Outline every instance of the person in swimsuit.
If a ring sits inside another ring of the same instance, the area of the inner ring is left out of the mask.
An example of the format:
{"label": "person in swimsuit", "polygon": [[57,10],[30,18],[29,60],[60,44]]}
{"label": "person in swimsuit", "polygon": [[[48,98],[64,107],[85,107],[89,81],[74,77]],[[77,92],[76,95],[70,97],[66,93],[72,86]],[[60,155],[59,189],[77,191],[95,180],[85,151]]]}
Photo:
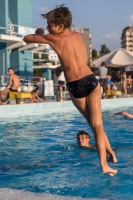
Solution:
{"label": "person in swimsuit", "polygon": [[40,91],[40,89],[41,88],[37,87],[32,91],[31,92],[31,99],[29,99],[29,103],[37,103],[41,102],[39,96],[38,95]]}
{"label": "person in swimsuit", "polygon": [[99,82],[101,86],[101,91],[103,91],[102,98],[105,98],[106,96],[107,86],[106,82],[106,78],[108,70],[105,65],[106,65],[104,61],[101,63],[101,65],[98,70],[99,76]]}
{"label": "person in swimsuit", "polygon": [[114,113],[112,117],[115,118],[116,115],[122,115],[126,117],[124,118],[133,118],[133,114],[131,114],[127,112],[116,112],[118,113]]}
{"label": "person in swimsuit", "polygon": [[[6,87],[3,91],[0,92],[1,103],[2,105],[6,103],[8,101],[9,97],[9,92],[17,92],[20,85],[20,80],[19,76],[15,74],[13,68],[10,67],[9,69],[8,67],[9,81]],[[5,97],[6,94],[6,99]]]}
{"label": "person in swimsuit", "polygon": [[113,85],[113,82],[111,81],[112,75],[111,77],[111,72],[108,72],[106,77],[107,89],[107,90],[111,90],[111,85]]}
{"label": "person in swimsuit", "polygon": [[65,81],[64,72],[62,71],[60,75],[57,77],[58,91],[61,91],[59,92],[65,91]]}
{"label": "person in swimsuit", "polygon": [[95,145],[91,145],[90,142],[90,138],[91,140],[89,133],[88,133],[84,131],[80,131],[79,133],[78,131],[77,138],[77,139],[79,146],[86,147],[90,148],[91,149],[97,150]]}
{"label": "person in swimsuit", "polygon": [[122,75],[122,82],[124,94],[127,94],[127,83],[126,76],[126,72],[123,72]]}
{"label": "person in swimsuit", "polygon": [[101,169],[103,173],[107,173],[111,176],[115,175],[118,171],[109,167],[106,158],[106,149],[112,157],[112,160],[114,163],[117,162],[114,152],[111,147],[108,139],[103,127],[102,118],[101,108],[100,91],[100,86],[94,75],[90,69],[87,64],[87,59],[88,61],[85,45],[82,38],[81,34],[77,32],[71,32],[70,29],[72,22],[72,15],[68,8],[63,5],[57,7],[46,14],[41,14],[47,21],[47,28],[50,34],[42,35],[42,28],[36,29],[35,34],[31,34],[24,37],[24,42],[29,43],[38,43],[49,44],[54,50],[57,54],[60,60],[61,66],[56,69],[56,75],[61,74],[60,69],[64,72],[68,90],[72,101],[76,107],[86,119],[93,131],[100,160]]}
{"label": "person in swimsuit", "polygon": [[130,94],[132,93],[132,79],[130,74],[127,79],[127,89]]}
{"label": "person in swimsuit", "polygon": [[[90,137],[89,133],[88,133],[85,131],[81,131],[77,133],[77,137],[78,145],[81,147],[85,147],[89,149],[97,151],[96,145],[94,145],[90,144],[91,137]],[[109,154],[107,153],[106,157],[109,162],[111,158]]]}

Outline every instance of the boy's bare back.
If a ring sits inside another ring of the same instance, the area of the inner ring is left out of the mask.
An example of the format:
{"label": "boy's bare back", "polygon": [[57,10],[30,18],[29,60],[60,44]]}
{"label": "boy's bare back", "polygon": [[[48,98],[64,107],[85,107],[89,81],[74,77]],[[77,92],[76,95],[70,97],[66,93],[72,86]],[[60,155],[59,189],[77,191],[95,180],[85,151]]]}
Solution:
{"label": "boy's bare back", "polygon": [[58,55],[62,66],[64,71],[67,82],[68,82],[79,79],[83,77],[92,73],[87,64],[87,55],[84,43],[83,42],[82,37],[80,33],[74,33],[68,30],[65,30],[64,32],[59,35],[56,35],[56,37],[53,37],[54,42],[53,45],[54,50],[56,51]]}
{"label": "boy's bare back", "polygon": [[63,69],[65,76],[67,82],[73,81],[81,78],[92,73],[90,69],[87,64],[87,55],[85,46],[83,42],[82,37],[80,33],[75,33],[68,30],[70,29],[66,29],[61,33],[56,35],[52,34],[48,34],[43,36],[40,35],[32,36],[32,34],[30,38],[27,37],[23,40],[27,42],[29,41],[33,41],[32,37],[34,37],[34,42],[36,37],[36,42],[41,43],[46,43],[50,45],[56,52],[57,53]]}

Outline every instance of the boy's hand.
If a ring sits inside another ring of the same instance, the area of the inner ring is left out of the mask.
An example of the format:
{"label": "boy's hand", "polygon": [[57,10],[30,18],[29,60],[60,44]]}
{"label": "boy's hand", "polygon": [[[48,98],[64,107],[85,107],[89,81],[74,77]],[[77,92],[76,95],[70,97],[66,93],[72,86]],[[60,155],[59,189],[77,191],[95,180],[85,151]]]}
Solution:
{"label": "boy's hand", "polygon": [[44,35],[45,31],[44,32],[44,28],[38,28],[37,30],[36,28],[35,34],[42,35]]}

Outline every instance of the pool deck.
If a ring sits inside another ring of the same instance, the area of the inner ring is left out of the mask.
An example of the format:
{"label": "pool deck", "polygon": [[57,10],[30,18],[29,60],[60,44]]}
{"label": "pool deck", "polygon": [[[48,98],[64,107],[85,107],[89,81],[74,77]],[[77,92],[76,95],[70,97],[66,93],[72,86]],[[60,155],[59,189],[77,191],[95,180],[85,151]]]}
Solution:
{"label": "pool deck", "polygon": [[[9,118],[13,117],[16,118],[20,116],[27,116],[44,114],[69,112],[70,111],[75,111],[77,110],[73,104],[71,100],[68,100],[63,102],[49,101],[45,101],[40,103],[32,104],[34,103],[18,104],[13,104],[1,105],[0,108],[0,114],[1,118]],[[107,110],[112,111],[110,110],[115,109],[119,110],[122,106],[124,112],[126,109],[126,107],[132,107],[133,105],[133,97],[130,98],[125,98],[109,99],[105,99],[101,100],[102,110],[102,111]]]}

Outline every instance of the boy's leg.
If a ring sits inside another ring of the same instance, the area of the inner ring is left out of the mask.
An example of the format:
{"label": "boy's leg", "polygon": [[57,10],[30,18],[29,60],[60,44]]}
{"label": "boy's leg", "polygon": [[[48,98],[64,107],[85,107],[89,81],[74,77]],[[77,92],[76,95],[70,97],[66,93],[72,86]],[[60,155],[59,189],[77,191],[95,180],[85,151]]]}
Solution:
{"label": "boy's leg", "polygon": [[[100,159],[101,165],[103,172],[108,173],[109,173],[110,169],[111,168],[107,165],[106,158],[106,149],[112,157],[113,158],[113,162],[117,162],[116,161],[115,155],[111,147],[105,132],[104,132],[102,120],[101,104],[100,95],[100,86],[98,85],[96,89],[90,94],[86,97],[87,101],[88,108],[89,112],[90,124],[92,129],[94,133],[95,138],[98,151]],[[111,171],[115,174],[117,171],[115,170],[113,171]]]}
{"label": "boy's leg", "polygon": [[[86,102],[86,98],[79,99],[75,99],[71,94],[70,92],[70,95],[74,104],[84,117],[85,117],[91,127],[91,125],[89,113],[89,109],[87,106],[88,113],[86,110],[86,105],[87,107]],[[109,154],[111,158],[113,163],[116,163],[117,161],[114,151],[112,149],[107,136],[105,132],[104,131],[105,135],[105,141],[106,149]],[[100,104],[99,108],[101,111],[101,103]],[[99,96],[99,102],[101,102],[101,101]],[[100,94],[100,90],[99,88],[99,92]],[[81,102],[82,100],[82,104]],[[102,115],[101,116],[102,118]]]}
{"label": "boy's leg", "polygon": [[[98,87],[90,94],[85,98],[79,98],[79,99],[72,97],[74,96],[70,94],[72,100],[74,104],[77,108],[83,115],[87,120],[93,130],[95,138],[99,156],[100,158],[100,162],[102,170],[105,173],[109,173],[109,175],[113,175],[117,173],[117,170],[114,170],[110,168],[107,164],[106,159],[106,145],[107,139],[104,132],[102,122],[101,108],[100,101],[100,87],[98,84]],[[110,146],[109,150],[111,148]]]}
{"label": "boy's leg", "polygon": [[110,156],[113,163],[116,163],[117,161],[115,154],[111,147],[107,136],[105,132],[105,139],[106,149]]}

